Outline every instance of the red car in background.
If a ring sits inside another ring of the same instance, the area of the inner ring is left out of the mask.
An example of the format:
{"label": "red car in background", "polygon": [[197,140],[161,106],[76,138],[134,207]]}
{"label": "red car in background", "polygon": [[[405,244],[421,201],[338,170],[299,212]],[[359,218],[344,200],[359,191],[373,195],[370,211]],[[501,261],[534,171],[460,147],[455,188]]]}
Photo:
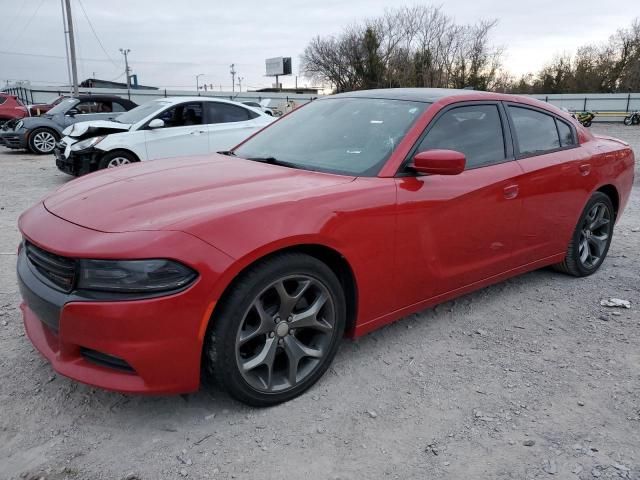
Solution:
{"label": "red car in background", "polygon": [[17,266],[25,327],[30,340],[61,374],[89,384],[122,392],[175,393],[197,390],[203,373],[243,402],[263,406],[289,400],[312,386],[329,367],[344,333],[358,337],[404,316],[527,271],[551,265],[578,278],[596,273],[607,255],[615,225],[627,204],[634,178],[634,155],[628,144],[612,138],[595,136],[561,110],[532,98],[479,92],[437,89],[390,89],[347,93],[315,100],[268,126],[231,151],[210,156],[152,161],[106,170],[66,184],[26,212],[18,219],[22,237]]}
{"label": "red car in background", "polygon": [[29,111],[19,99],[15,96],[0,92],[0,125],[10,120],[23,118],[29,115]]}
{"label": "red car in background", "polygon": [[28,108],[31,116],[38,116],[43,114],[47,112],[62,101],[67,98],[71,98],[68,96],[60,96],[49,103],[36,104],[28,105]]}

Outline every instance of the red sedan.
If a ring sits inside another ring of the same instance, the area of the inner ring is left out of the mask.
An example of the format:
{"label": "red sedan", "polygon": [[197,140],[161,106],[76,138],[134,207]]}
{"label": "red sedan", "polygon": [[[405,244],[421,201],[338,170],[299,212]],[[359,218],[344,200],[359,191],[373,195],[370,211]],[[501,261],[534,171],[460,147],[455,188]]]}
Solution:
{"label": "red sedan", "polygon": [[15,95],[11,95],[4,93],[0,93],[0,125],[9,120],[20,119],[30,114],[24,105]]}
{"label": "red sedan", "polygon": [[357,337],[409,314],[519,274],[550,265],[577,278],[595,273],[606,257],[616,222],[627,203],[633,182],[634,154],[627,144],[614,138],[596,137],[556,107],[528,98],[468,91],[420,89],[394,89],[336,95],[314,101],[279,120],[231,151],[212,156],[156,161],[105,171],[68,183],[23,214],[18,223],[23,236],[17,264],[26,332],[33,343],[59,373],[92,385],[124,392],[172,393],[198,390],[202,372],[240,400],[253,405],[270,405],[296,397],[317,381],[330,365],[343,335]]}

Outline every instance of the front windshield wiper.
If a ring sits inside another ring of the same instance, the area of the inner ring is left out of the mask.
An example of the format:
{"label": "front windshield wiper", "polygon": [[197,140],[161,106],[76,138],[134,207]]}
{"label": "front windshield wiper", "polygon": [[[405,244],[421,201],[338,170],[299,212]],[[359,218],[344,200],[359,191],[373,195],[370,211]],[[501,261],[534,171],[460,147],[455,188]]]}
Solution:
{"label": "front windshield wiper", "polygon": [[236,156],[236,155],[233,151],[227,150],[229,151],[221,151],[215,152],[222,155],[231,156]]}
{"label": "front windshield wiper", "polygon": [[297,169],[303,168],[296,164],[280,160],[272,156],[266,156],[264,157],[244,157],[248,160],[282,166]]}

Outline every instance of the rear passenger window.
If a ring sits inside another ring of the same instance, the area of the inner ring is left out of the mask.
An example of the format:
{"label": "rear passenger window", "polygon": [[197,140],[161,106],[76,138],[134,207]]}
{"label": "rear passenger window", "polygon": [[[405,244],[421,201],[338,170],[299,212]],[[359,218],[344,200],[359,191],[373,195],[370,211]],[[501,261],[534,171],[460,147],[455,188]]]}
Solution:
{"label": "rear passenger window", "polygon": [[513,123],[518,142],[519,150],[520,154],[533,154],[542,153],[560,148],[560,141],[554,117],[531,109],[508,106]]}
{"label": "rear passenger window", "polygon": [[473,168],[501,162],[506,159],[504,138],[499,111],[497,105],[470,105],[466,106],[453,108],[442,115],[428,132],[418,148],[418,152],[435,149],[445,149],[457,151],[466,154],[466,169]]}
{"label": "rear passenger window", "polygon": [[556,119],[558,130],[560,137],[561,146],[564,147],[576,145],[573,135],[572,129],[567,124],[560,120]]}
{"label": "rear passenger window", "polygon": [[205,104],[208,111],[209,123],[215,124],[222,123],[229,123],[247,121],[258,116],[255,112],[249,110],[242,107],[220,102],[208,102]]}

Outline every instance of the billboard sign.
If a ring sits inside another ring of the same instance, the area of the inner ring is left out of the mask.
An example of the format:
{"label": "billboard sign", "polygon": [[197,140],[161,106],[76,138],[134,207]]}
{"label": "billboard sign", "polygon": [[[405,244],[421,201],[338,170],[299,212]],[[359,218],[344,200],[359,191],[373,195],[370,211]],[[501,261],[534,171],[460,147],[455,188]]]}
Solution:
{"label": "billboard sign", "polygon": [[270,58],[265,60],[266,66],[266,76],[292,75],[292,68],[291,57],[276,57],[274,58]]}

